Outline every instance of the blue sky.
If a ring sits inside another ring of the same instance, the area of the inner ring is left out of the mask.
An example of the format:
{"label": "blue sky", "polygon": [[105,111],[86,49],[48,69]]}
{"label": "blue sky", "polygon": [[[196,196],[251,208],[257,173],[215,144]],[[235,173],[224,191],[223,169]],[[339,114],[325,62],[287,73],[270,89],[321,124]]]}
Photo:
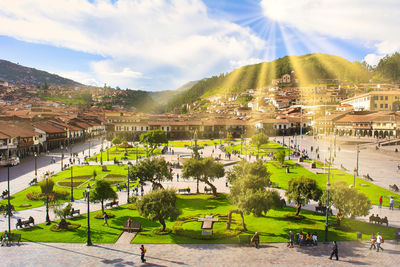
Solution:
{"label": "blue sky", "polygon": [[241,66],[275,59],[287,55],[299,55],[316,52],[340,55],[351,61],[364,60],[373,65],[383,56],[400,50],[400,38],[398,33],[400,1],[394,0],[227,0],[122,0],[115,1],[103,0],[21,0],[17,1],[0,1],[0,58],[62,75],[83,83],[102,86],[104,83],[116,87],[156,91],[176,88],[187,82],[229,71]]}

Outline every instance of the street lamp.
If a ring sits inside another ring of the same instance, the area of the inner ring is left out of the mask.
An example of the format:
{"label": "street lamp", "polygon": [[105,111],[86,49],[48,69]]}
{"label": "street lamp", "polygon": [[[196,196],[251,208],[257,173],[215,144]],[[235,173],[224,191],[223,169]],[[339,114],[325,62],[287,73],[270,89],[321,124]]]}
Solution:
{"label": "street lamp", "polygon": [[60,146],[62,155],[61,158],[61,171],[63,171],[63,162],[64,156],[63,145]]}
{"label": "street lamp", "polygon": [[49,212],[49,202],[48,189],[49,191],[48,186],[48,181],[49,177],[47,177],[46,180],[46,225],[50,225],[51,221],[50,223]]}
{"label": "street lamp", "polygon": [[7,180],[8,202],[7,212],[8,214],[8,230],[10,234],[11,232],[11,218],[10,220],[11,215],[11,211],[10,196],[10,168],[11,167],[7,166]]}
{"label": "street lamp", "polygon": [[353,186],[354,188],[356,184],[355,181],[356,180],[355,177],[356,179],[357,168],[354,168],[353,179]]}
{"label": "street lamp", "polygon": [[35,180],[37,183],[37,154],[38,153],[34,152],[34,157],[35,171]]}
{"label": "street lamp", "polygon": [[324,243],[328,243],[329,242],[328,239],[328,219],[329,203],[329,195],[330,185],[329,180],[326,185],[327,198],[326,201],[326,214],[325,231],[325,236]]}
{"label": "street lamp", "polygon": [[132,164],[131,162],[128,162],[128,168],[127,183],[127,203],[130,203],[129,199],[130,191],[130,183],[129,185],[130,180],[130,178],[129,180],[130,176],[129,167],[133,165]]}
{"label": "street lamp", "polygon": [[103,151],[103,148],[100,149],[101,155],[101,165],[103,165],[103,159],[102,155]]}
{"label": "street lamp", "polygon": [[87,197],[87,241],[86,245],[89,246],[93,245],[92,244],[90,236],[90,208],[89,204],[90,192],[90,185],[88,185],[86,189]]}
{"label": "street lamp", "polygon": [[70,178],[71,182],[70,180],[71,186],[71,202],[74,202],[73,193],[73,167],[71,164],[71,180]]}

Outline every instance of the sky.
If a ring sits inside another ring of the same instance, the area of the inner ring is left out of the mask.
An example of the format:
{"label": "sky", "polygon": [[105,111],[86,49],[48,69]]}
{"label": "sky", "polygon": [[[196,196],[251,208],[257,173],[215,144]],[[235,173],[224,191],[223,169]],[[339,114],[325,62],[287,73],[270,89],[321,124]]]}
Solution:
{"label": "sky", "polygon": [[371,65],[376,65],[382,57],[400,50],[400,37],[398,26],[400,22],[400,0],[197,0],[0,0],[0,58],[60,75],[88,85],[107,86],[152,91],[173,90],[188,82],[231,71],[241,66],[272,60],[288,55],[300,55],[317,52],[341,56],[351,61],[365,61]]}

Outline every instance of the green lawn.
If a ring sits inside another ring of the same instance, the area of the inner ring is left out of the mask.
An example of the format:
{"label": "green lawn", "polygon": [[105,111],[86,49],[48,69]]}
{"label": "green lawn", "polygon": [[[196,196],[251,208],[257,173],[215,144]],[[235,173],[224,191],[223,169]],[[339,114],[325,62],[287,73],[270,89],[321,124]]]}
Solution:
{"label": "green lawn", "polygon": [[[231,154],[235,149],[239,154],[241,150],[242,152],[241,154],[245,155],[249,155],[250,153],[255,156],[257,155],[261,156],[265,156],[269,153],[274,153],[283,149],[286,153],[287,156],[288,154],[289,149],[282,146],[274,142],[269,142],[266,144],[261,146],[259,152],[258,151],[257,147],[248,143],[244,144],[242,148],[241,144],[240,144],[232,146],[228,146],[225,148],[226,152],[230,152]],[[293,151],[292,149],[291,152]]]}
{"label": "green lawn", "polygon": [[[136,160],[136,157],[141,158],[146,158],[147,153],[146,152],[146,148],[142,147],[125,148],[118,148],[115,146],[93,156],[88,159],[90,161],[96,161],[100,162],[101,160],[101,154],[102,156],[103,161],[108,161],[106,160],[112,161],[115,159],[119,161],[122,160]],[[157,148],[153,151],[153,155],[160,155],[161,153],[161,148]],[[107,155],[107,150],[108,152],[108,158]]]}
{"label": "green lawn", "polygon": [[[200,146],[212,146],[216,145],[218,146],[221,144],[228,144],[232,142],[237,142],[241,140],[236,139],[232,141],[229,141],[221,139],[216,139],[214,140],[198,140],[197,143]],[[190,146],[194,145],[194,141],[171,141],[167,144],[171,147],[181,147]]]}
{"label": "green lawn", "polygon": [[[321,189],[325,190],[326,185],[327,181],[327,174],[315,174],[301,166],[298,165],[291,161],[286,161],[286,164],[289,165],[290,171],[289,175],[286,173],[286,169],[279,167],[276,161],[270,161],[266,163],[266,165],[268,170],[271,174],[271,181],[279,184],[280,188],[287,190],[288,188],[288,182],[290,179],[303,176],[315,179],[317,183]],[[394,196],[395,200],[400,200],[400,195],[388,190],[373,184],[363,179],[356,177],[356,188],[361,192],[367,195],[373,205],[378,205],[379,196],[383,196],[383,206],[389,206],[389,200],[390,196]],[[353,176],[343,171],[337,169],[331,168],[331,177],[330,182],[331,184],[337,181],[345,181],[348,185],[353,184]],[[318,172],[325,172],[321,168]]]}
{"label": "green lawn", "polygon": [[[92,241],[95,243],[114,243],[122,232],[122,228],[125,221],[130,217],[134,220],[139,220],[142,224],[143,231],[139,233],[133,241],[133,243],[234,243],[238,242],[237,237],[230,238],[222,240],[205,240],[193,239],[176,235],[171,233],[167,235],[154,235],[153,230],[160,227],[160,223],[149,221],[140,217],[137,211],[128,209],[126,205],[109,211],[117,216],[109,220],[110,227],[102,226],[103,220],[94,218],[94,213],[91,213],[91,223]],[[325,226],[325,217],[316,215],[308,211],[302,211],[301,214],[305,216],[305,219],[298,221],[294,221],[285,217],[286,214],[293,213],[295,209],[287,207],[280,210],[270,210],[266,216],[260,217],[255,217],[251,215],[245,215],[248,232],[242,234],[252,234],[256,231],[260,233],[260,242],[283,242],[287,241],[287,235],[290,230],[297,232],[301,231],[306,232],[317,232],[320,241],[323,239]],[[40,224],[33,228],[14,231],[22,234],[22,241],[47,242],[71,242],[84,243],[86,240],[86,227],[87,217],[84,215],[78,218],[70,219],[75,223],[81,224],[81,227],[75,231],[59,232],[51,232],[48,225]],[[182,216],[186,216],[201,213],[205,214],[216,213],[222,213],[227,214],[229,210],[235,209],[222,194],[217,200],[209,195],[179,195],[177,203],[182,212]],[[335,217],[331,217],[329,235],[330,240],[336,240],[340,241],[349,240],[356,240],[356,232],[363,232],[363,240],[368,240],[371,233],[379,231],[386,239],[394,239],[396,230],[393,228],[375,225],[352,220],[344,219],[341,227],[335,227]],[[186,223],[185,229],[201,233],[201,222]],[[214,226],[217,229],[223,229],[225,223],[221,222],[216,222]],[[174,222],[167,221],[167,227],[172,229]],[[207,206],[217,206],[213,209],[208,209]],[[234,215],[234,218],[239,218],[239,215]]]}
{"label": "green lawn", "polygon": [[[83,192],[86,188],[87,184],[92,184],[99,179],[104,179],[114,185],[119,183],[123,184],[127,182],[127,165],[123,165],[119,166],[115,165],[107,165],[107,171],[103,172],[101,166],[73,166],[73,176],[78,178],[74,179],[74,199],[79,199],[83,197]],[[25,195],[34,191],[40,192],[40,187],[38,184],[29,187],[26,189],[15,194],[10,197],[11,203],[17,211],[43,206],[45,202],[41,201],[29,200]],[[63,190],[70,193],[70,177],[71,173],[69,168],[57,174],[52,176],[52,179],[55,183],[54,190]],[[7,199],[0,201],[0,205],[4,205],[7,204]],[[96,179],[93,178],[93,171],[95,170],[97,174]],[[29,204],[32,206],[24,207],[20,207],[24,204]],[[65,202],[71,198],[67,196],[67,200],[62,200],[59,202]]]}

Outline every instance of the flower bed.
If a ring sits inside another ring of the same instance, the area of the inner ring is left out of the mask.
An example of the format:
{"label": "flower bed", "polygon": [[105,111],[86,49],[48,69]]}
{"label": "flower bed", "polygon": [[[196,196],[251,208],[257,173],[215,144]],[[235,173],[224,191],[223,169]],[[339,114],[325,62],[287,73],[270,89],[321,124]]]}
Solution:
{"label": "flower bed", "polygon": [[[32,191],[34,192],[27,193],[26,196],[29,200],[34,200],[36,201],[41,200],[45,200],[47,195],[38,191]],[[54,191],[51,193],[49,193],[49,198],[52,199],[66,199],[66,197],[70,194],[66,191],[56,190],[58,191]]]}

